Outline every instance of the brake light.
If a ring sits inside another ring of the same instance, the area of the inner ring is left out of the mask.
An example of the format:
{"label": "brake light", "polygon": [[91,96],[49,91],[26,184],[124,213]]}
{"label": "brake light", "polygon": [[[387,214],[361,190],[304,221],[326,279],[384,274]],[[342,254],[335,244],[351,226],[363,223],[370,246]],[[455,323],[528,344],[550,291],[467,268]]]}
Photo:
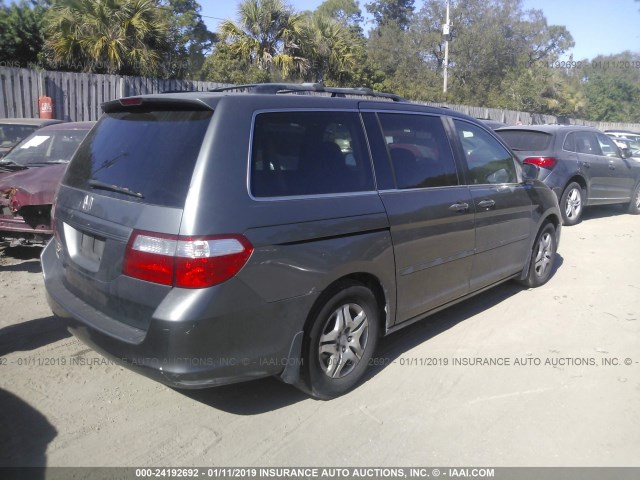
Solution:
{"label": "brake light", "polygon": [[224,282],[237,274],[246,263],[254,249],[251,244],[243,235],[232,235],[197,237],[184,237],[140,231],[133,231],[127,246],[123,266],[123,274],[136,278],[156,283],[184,288],[204,288]]}
{"label": "brake light", "polygon": [[546,157],[540,156],[542,157],[531,157],[527,158],[522,162],[524,163],[536,165],[542,168],[553,169],[557,162],[557,159],[554,157]]}
{"label": "brake light", "polygon": [[142,103],[142,98],[138,97],[130,97],[128,98],[123,98],[119,100],[120,104],[123,106],[140,106]]}

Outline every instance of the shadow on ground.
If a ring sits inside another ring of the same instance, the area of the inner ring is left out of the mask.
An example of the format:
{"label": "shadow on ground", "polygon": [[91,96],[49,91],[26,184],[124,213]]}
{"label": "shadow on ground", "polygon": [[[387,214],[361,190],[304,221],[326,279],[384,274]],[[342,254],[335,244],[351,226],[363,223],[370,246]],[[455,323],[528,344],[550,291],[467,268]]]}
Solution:
{"label": "shadow on ground", "polygon": [[0,272],[18,272],[41,273],[40,255],[42,251],[42,247],[30,246],[19,246],[15,247],[8,247],[0,248]]}
{"label": "shadow on ground", "polygon": [[[56,436],[58,432],[49,422],[44,415],[21,399],[10,392],[0,389],[0,450],[0,467],[46,467],[46,450],[48,445]],[[33,471],[21,472],[25,475],[17,478],[45,478],[43,469]]]}
{"label": "shadow on ground", "polygon": [[[582,221],[588,221],[628,214],[627,207],[626,205],[616,204],[611,205],[601,205],[586,207],[583,212],[582,217]],[[572,228],[571,226],[566,228]]]}
{"label": "shadow on ground", "polygon": [[62,323],[53,316],[37,319],[7,326],[0,330],[0,357],[16,351],[31,351],[71,336]]}

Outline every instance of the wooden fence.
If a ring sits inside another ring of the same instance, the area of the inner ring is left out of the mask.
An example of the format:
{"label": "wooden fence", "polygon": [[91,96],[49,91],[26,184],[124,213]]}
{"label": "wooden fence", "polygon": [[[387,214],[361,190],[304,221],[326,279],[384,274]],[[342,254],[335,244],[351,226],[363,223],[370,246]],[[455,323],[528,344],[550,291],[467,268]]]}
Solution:
{"label": "wooden fence", "polygon": [[[0,67],[0,118],[16,117],[21,118],[38,117],[38,96],[52,97],[54,118],[70,121],[90,121],[97,120],[101,113],[101,103],[123,97],[180,90],[193,91],[205,91],[225,84],[203,81],[174,80],[112,75],[89,74]],[[510,124],[552,124],[559,123],[568,124],[589,125],[602,129],[620,129],[640,131],[640,124],[601,122],[594,122],[569,118],[490,108],[443,104],[424,103],[435,106],[444,106],[477,118],[488,118]]]}
{"label": "wooden fence", "polygon": [[88,74],[12,68],[0,68],[0,118],[21,118],[38,117],[38,96],[49,96],[53,101],[53,118],[71,121],[90,121],[97,120],[101,114],[101,103],[127,96],[132,96],[178,90],[203,91],[225,85],[219,83],[199,81],[175,80],[113,75]]}

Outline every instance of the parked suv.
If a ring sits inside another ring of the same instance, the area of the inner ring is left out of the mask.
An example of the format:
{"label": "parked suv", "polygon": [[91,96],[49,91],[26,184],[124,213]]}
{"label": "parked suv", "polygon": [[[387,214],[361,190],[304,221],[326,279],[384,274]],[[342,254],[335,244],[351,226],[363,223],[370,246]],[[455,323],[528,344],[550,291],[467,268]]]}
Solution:
{"label": "parked suv", "polygon": [[259,85],[242,87],[250,92],[177,93],[128,98],[103,104],[104,115],[84,141],[66,171],[55,201],[55,235],[41,255],[50,308],[88,345],[128,367],[173,387],[199,388],[274,375],[301,388],[317,398],[332,398],[353,388],[368,367],[378,338],[503,281],[516,279],[533,288],[550,279],[560,232],[560,213],[555,195],[529,172],[528,181],[514,156],[492,131],[470,117],[448,110],[411,104],[397,97],[356,89],[334,89],[311,85]]}
{"label": "parked suv", "polygon": [[511,148],[523,163],[540,167],[539,179],[553,189],[559,200],[564,225],[575,225],[581,220],[584,206],[592,205],[623,203],[628,205],[629,213],[636,214],[640,213],[640,163],[630,159],[632,153],[628,150],[620,150],[611,138],[595,128],[576,126],[537,126],[507,127],[495,131]]}

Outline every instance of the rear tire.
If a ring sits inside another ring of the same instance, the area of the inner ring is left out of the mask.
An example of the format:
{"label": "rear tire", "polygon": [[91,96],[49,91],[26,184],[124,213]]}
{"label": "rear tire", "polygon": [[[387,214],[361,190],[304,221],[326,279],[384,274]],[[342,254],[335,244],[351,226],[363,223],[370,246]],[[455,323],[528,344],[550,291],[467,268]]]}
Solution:
{"label": "rear tire", "polygon": [[350,282],[328,297],[314,314],[310,329],[306,334],[303,353],[304,363],[304,390],[313,397],[319,399],[331,399],[346,393],[355,386],[365,373],[376,347],[379,329],[379,316],[377,302],[372,292],[367,288],[359,284]]}
{"label": "rear tire", "polygon": [[565,189],[560,200],[560,208],[563,221],[563,225],[570,226],[577,224],[581,221],[584,204],[584,192],[581,186],[575,182],[571,182]]}
{"label": "rear tire", "polygon": [[527,277],[520,282],[526,287],[533,288],[543,285],[549,280],[553,271],[557,247],[556,234],[556,230],[552,224],[546,223],[541,229],[536,238],[533,248]]}
{"label": "rear tire", "polygon": [[636,215],[640,213],[640,183],[638,183],[635,188],[632,195],[631,200],[628,206],[628,213]]}

